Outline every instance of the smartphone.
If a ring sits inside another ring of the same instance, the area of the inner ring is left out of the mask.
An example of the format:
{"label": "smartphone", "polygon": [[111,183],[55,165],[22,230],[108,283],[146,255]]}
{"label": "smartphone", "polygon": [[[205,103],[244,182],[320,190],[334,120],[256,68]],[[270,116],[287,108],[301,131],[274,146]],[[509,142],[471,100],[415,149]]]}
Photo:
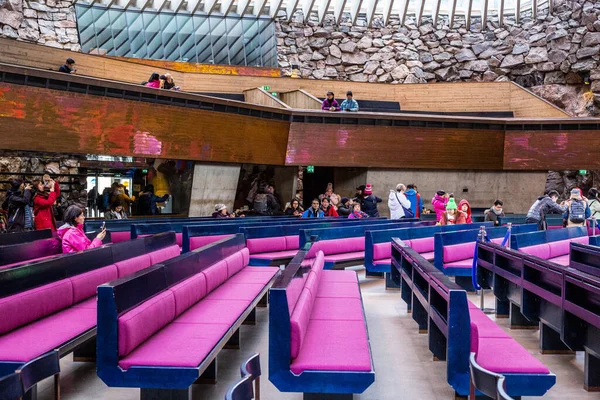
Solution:
{"label": "smartphone", "polygon": [[285,207],[288,208],[290,208],[291,207],[291,203],[289,202],[287,202]]}
{"label": "smartphone", "polygon": [[104,230],[105,228],[106,222],[104,221],[101,227],[101,230]]}

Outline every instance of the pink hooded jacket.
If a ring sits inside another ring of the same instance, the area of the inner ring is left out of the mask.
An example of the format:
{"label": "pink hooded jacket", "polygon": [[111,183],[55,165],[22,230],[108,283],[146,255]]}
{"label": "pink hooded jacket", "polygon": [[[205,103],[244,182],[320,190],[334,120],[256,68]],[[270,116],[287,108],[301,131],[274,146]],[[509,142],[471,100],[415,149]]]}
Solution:
{"label": "pink hooded jacket", "polygon": [[436,213],[436,221],[438,221],[439,222],[443,214],[446,210],[446,203],[447,205],[449,199],[442,196],[439,196],[436,192],[436,194],[432,200],[432,204]]}
{"label": "pink hooded jacket", "polygon": [[88,239],[83,230],[83,226],[80,224],[76,227],[66,224],[57,229],[57,235],[61,240],[63,253],[72,253],[98,247],[102,245],[102,241],[96,238],[92,242]]}

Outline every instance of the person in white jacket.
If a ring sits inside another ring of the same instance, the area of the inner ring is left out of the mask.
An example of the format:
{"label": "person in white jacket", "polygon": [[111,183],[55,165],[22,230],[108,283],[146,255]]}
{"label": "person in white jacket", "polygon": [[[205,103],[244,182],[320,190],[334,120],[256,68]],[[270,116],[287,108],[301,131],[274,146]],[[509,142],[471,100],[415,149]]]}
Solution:
{"label": "person in white jacket", "polygon": [[400,219],[405,217],[405,212],[403,208],[410,209],[412,203],[409,201],[404,193],[406,190],[406,186],[400,183],[396,186],[396,190],[390,190],[388,202],[388,206],[390,210],[391,215],[391,219]]}

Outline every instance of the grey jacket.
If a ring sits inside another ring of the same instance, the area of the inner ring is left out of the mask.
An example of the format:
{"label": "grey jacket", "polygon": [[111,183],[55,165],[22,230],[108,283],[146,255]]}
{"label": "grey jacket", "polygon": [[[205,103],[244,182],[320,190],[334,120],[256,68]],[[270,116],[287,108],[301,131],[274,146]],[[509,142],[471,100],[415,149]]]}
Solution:
{"label": "grey jacket", "polygon": [[549,196],[545,195],[538,198],[528,211],[526,218],[531,219],[538,221],[545,220],[545,216],[551,212],[555,211],[554,212],[562,214],[567,210],[568,206],[561,206],[553,201]]}

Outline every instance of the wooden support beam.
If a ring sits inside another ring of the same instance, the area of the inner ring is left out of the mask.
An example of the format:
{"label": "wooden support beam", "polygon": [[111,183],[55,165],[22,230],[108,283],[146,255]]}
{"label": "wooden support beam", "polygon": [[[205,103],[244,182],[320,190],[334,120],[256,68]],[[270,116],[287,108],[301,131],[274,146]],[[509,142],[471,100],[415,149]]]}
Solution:
{"label": "wooden support beam", "polygon": [[425,4],[425,0],[419,0],[419,5],[417,9],[416,20],[417,26],[420,26],[421,24],[423,12]]}
{"label": "wooden support beam", "polygon": [[482,20],[482,30],[486,30],[487,26],[488,5],[488,1],[490,0],[482,0],[483,2],[483,7],[481,16]]}
{"label": "wooden support beam", "polygon": [[471,24],[471,18],[473,2],[475,0],[467,0],[468,5],[467,7],[467,11],[465,15],[465,19],[466,29],[469,30],[470,30]]}
{"label": "wooden support beam", "polygon": [[504,18],[505,0],[500,0],[500,4],[499,19],[499,25],[502,26],[504,25],[503,20]]}
{"label": "wooden support beam", "polygon": [[519,24],[520,22],[521,0],[516,0],[515,11],[515,15],[516,23]]}
{"label": "wooden support beam", "polygon": [[[409,1],[410,0],[400,0],[402,1],[401,6],[399,18],[401,26],[406,23],[406,16],[408,11]],[[457,0],[453,0],[455,1]]]}

